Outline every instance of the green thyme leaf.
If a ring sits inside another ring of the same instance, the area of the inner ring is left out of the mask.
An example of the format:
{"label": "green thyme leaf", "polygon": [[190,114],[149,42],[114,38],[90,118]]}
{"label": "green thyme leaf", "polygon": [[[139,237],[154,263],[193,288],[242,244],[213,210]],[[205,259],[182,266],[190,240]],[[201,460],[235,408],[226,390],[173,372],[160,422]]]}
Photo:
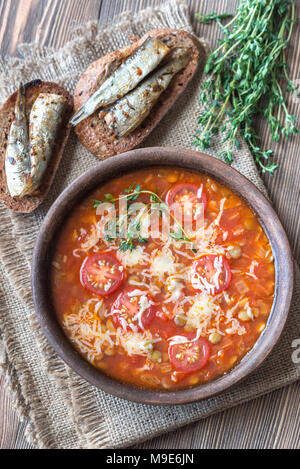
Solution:
{"label": "green thyme leaf", "polygon": [[123,252],[127,251],[128,249],[131,253],[135,248],[136,250],[136,245],[135,245],[133,240],[130,238],[126,240],[124,240],[120,243],[119,250]]}
{"label": "green thyme leaf", "polygon": [[212,13],[205,15],[199,14],[195,14],[195,19],[199,21],[200,23],[204,24],[208,24],[214,21],[230,18],[233,16],[232,14],[228,13],[218,14],[213,11]]}
{"label": "green thyme leaf", "polygon": [[93,208],[97,208],[104,202],[97,200],[93,200],[94,205],[93,203]]}
{"label": "green thyme leaf", "polygon": [[177,241],[190,241],[190,239],[184,235],[184,234],[181,228],[177,232],[171,233],[170,234],[171,237]]}

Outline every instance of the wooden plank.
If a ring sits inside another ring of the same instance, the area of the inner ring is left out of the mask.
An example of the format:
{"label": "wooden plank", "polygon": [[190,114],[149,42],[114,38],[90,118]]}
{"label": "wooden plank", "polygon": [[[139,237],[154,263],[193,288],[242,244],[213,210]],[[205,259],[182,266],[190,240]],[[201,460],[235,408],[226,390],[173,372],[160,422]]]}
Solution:
{"label": "wooden plank", "polygon": [[146,442],[135,447],[157,449],[161,448],[174,449],[232,449],[237,448],[241,449],[292,448],[299,448],[299,422],[296,417],[299,413],[300,407],[299,397],[300,385],[298,384],[286,387],[279,391],[273,392],[264,397],[236,407],[189,426]]}
{"label": "wooden plank", "polygon": [[85,2],[77,0],[0,0],[0,7],[1,17],[0,40],[1,45],[0,50],[2,54],[6,54],[15,55],[17,51],[17,44],[24,42],[36,42],[40,44],[58,48],[72,38],[72,33],[75,27],[91,19],[97,19],[101,10],[102,2],[98,0],[89,0]]}
{"label": "wooden plank", "polygon": [[[197,423],[144,443],[137,447],[150,448],[170,448],[174,449],[199,448],[299,448],[299,382],[285,388]],[[57,48],[72,38],[72,32],[75,27],[91,19],[98,19],[102,22],[108,22],[125,10],[134,12],[151,5],[159,5],[161,0],[120,0],[116,1],[104,0],[53,0],[0,0],[0,54],[18,55],[17,45],[22,42],[35,42]],[[299,142],[299,137],[273,145],[275,151],[275,161],[279,162],[280,168],[275,177],[264,176],[272,200],[289,236],[295,255],[299,262],[300,256],[299,230],[300,232],[299,197],[300,165],[296,161]],[[10,397],[4,389],[3,379],[0,379],[0,448],[30,448],[25,436],[26,424],[20,423],[12,407]],[[205,36],[214,46],[220,34],[218,25],[201,25],[194,20],[194,13],[199,11],[200,0],[188,0],[195,31],[200,36]],[[295,29],[288,57],[291,69],[290,76],[294,79],[300,78],[300,49],[297,43],[300,27],[299,22]],[[219,12],[234,11],[238,0],[209,0],[203,6],[203,14],[213,10]],[[265,122],[260,121],[256,123],[265,148],[270,144],[269,130]],[[289,107],[296,116],[300,117],[300,104],[291,102],[290,98]],[[300,17],[299,6],[296,16]]]}

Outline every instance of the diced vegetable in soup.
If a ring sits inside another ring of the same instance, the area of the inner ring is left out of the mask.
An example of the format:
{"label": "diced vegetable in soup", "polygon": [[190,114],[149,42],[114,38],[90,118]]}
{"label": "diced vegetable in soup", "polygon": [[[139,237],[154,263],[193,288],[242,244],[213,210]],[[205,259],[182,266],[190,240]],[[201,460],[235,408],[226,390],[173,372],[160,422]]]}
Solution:
{"label": "diced vegetable in soup", "polygon": [[106,183],[74,208],[58,236],[52,264],[52,296],[57,315],[67,336],[83,357],[100,370],[118,380],[140,387],[165,390],[179,389],[199,385],[215,379],[232,369],[253,346],[264,329],[273,303],[275,276],[271,247],[257,217],[241,197],[207,175],[171,168],[149,168],[127,174]]}

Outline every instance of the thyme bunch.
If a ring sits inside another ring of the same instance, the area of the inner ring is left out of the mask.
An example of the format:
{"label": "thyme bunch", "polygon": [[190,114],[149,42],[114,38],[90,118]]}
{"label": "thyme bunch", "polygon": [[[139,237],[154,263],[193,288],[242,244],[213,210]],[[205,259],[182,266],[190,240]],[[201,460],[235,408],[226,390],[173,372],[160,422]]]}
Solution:
{"label": "thyme bunch", "polygon": [[274,154],[271,149],[262,150],[258,144],[259,138],[254,128],[254,122],[258,115],[263,115],[269,123],[272,141],[278,142],[281,136],[288,137],[299,132],[295,125],[296,117],[290,114],[287,107],[282,86],[286,83],[286,91],[296,91],[288,74],[285,52],[292,34],[293,25],[295,21],[295,0],[241,0],[235,16],[225,27],[218,21],[225,37],[218,42],[218,46],[209,56],[203,73],[209,76],[202,85],[200,101],[204,108],[198,119],[201,129],[197,130],[193,144],[199,149],[204,150],[211,146],[213,136],[219,133],[225,133],[223,141],[226,145],[218,156],[230,164],[233,160],[233,152],[240,147],[238,132],[246,140],[256,163],[262,171],[273,174],[277,167],[276,163],[267,161]]}

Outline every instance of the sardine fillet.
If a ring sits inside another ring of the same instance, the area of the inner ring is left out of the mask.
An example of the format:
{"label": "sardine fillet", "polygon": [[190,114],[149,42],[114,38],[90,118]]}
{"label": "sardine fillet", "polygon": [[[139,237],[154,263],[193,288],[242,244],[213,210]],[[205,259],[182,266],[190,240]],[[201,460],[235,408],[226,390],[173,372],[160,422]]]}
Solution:
{"label": "sardine fillet", "polygon": [[189,50],[184,52],[154,73],[134,90],[123,98],[117,101],[109,110],[104,119],[108,126],[115,132],[118,137],[122,137],[127,135],[137,128],[148,115],[160,96],[167,88],[175,74],[186,66],[190,58]]}
{"label": "sardine fillet", "polygon": [[93,113],[99,108],[105,107],[113,103],[136,87],[146,76],[156,68],[163,58],[167,55],[170,50],[163,42],[158,39],[153,37],[149,37],[144,42],[133,54],[128,57],[100,87],[83,105],[75,114],[71,120],[71,124],[76,125]]}
{"label": "sardine fillet", "polygon": [[28,182],[30,176],[31,164],[28,149],[29,143],[28,126],[25,111],[25,97],[22,85],[19,89],[15,106],[15,117],[10,129],[5,157],[5,170],[7,187],[9,192],[12,197],[17,197],[21,196]]}
{"label": "sardine fillet", "polygon": [[29,126],[29,133],[30,147],[29,151],[31,164],[30,180],[25,189],[23,195],[29,195],[36,191],[40,185],[45,172],[49,164],[53,151],[58,130],[61,124],[66,105],[66,100],[63,96],[49,93],[40,93],[33,105],[30,113]]}

